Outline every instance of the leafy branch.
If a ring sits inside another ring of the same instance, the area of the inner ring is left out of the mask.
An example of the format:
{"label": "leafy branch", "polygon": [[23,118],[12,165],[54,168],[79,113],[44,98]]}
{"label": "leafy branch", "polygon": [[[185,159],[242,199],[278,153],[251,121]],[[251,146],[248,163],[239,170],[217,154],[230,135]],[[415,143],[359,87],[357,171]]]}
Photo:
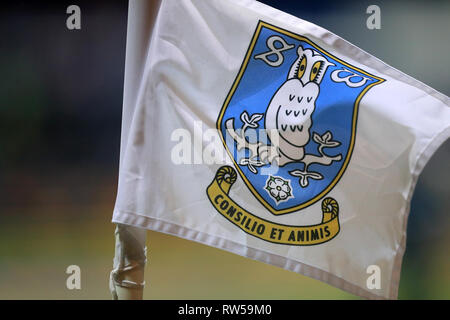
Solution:
{"label": "leafy branch", "polygon": [[301,161],[305,166],[303,171],[298,169],[288,172],[293,176],[299,177],[299,183],[302,187],[306,187],[309,183],[309,179],[320,180],[324,178],[320,173],[316,172],[309,172],[308,169],[309,165],[316,163],[324,165],[330,165],[334,161],[339,161],[343,158],[341,154],[334,156],[330,156],[326,154],[323,149],[326,148],[333,148],[342,144],[338,141],[331,140],[333,139],[332,132],[328,131],[321,136],[315,132],[313,134],[313,139],[318,145],[318,151],[320,156],[310,154],[306,154]]}

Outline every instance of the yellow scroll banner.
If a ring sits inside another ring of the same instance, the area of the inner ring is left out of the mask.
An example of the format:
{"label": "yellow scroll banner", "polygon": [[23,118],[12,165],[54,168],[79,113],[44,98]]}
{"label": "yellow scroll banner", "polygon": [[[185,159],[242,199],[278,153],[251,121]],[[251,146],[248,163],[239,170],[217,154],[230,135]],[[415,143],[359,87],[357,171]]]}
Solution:
{"label": "yellow scroll banner", "polygon": [[258,238],[274,243],[290,245],[306,246],[320,244],[328,241],[335,237],[340,231],[338,217],[339,206],[335,199],[329,197],[322,200],[322,223],[314,225],[304,226],[293,226],[275,223],[258,217],[247,211],[233,201],[228,195],[230,189],[237,179],[236,171],[231,166],[223,166],[218,170],[214,179],[207,189],[207,195],[211,202],[218,212],[235,225],[247,233]]}

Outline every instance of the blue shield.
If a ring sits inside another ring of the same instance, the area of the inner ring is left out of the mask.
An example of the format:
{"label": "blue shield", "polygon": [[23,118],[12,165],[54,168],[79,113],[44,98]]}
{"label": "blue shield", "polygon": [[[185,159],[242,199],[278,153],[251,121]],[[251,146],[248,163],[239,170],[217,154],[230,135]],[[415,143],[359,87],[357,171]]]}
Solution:
{"label": "blue shield", "polygon": [[332,55],[305,37],[260,21],[257,27],[242,65],[222,108],[218,118],[217,125],[225,147],[233,161],[237,170],[251,192],[270,212],[276,215],[294,212],[313,204],[327,194],[339,181],[349,163],[355,142],[359,101],[367,91],[384,80],[352,65]]}

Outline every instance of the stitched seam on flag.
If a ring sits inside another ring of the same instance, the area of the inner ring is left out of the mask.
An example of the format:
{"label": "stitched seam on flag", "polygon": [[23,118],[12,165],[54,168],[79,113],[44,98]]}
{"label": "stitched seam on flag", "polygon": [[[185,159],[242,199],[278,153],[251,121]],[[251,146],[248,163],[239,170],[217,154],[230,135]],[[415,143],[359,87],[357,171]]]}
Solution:
{"label": "stitched seam on flag", "polygon": [[[268,264],[280,267],[286,270],[290,271],[310,277],[320,281],[334,286],[350,293],[369,299],[385,299],[384,297],[375,294],[344,279],[329,272],[314,266],[273,253],[257,248],[251,247],[232,240],[180,225],[176,223],[159,218],[150,217],[137,213],[119,209],[115,210],[122,217],[125,215],[130,216],[133,221],[137,218],[131,215],[138,216],[146,220],[145,224],[145,228],[166,234],[173,235],[192,241],[231,252],[238,255]],[[201,240],[201,236],[207,236],[217,240],[237,246],[246,251],[251,250],[284,261],[282,265],[277,263],[269,262],[268,259],[262,259],[242,253],[227,246],[214,243],[213,245],[210,241]],[[199,236],[188,236],[186,232],[171,232],[157,226],[153,226],[152,223],[161,223],[184,230],[195,232]],[[137,224],[130,222],[128,218],[120,219],[115,215],[112,222],[124,224],[142,228],[143,224]],[[300,266],[300,271],[295,270],[295,266]],[[294,267],[289,267],[290,264],[294,264]],[[312,270],[305,270],[305,268],[310,269]],[[319,272],[320,276],[316,274]]]}
{"label": "stitched seam on flag", "polygon": [[414,169],[412,174],[413,176],[407,197],[405,209],[403,212],[402,238],[399,246],[397,250],[391,275],[391,283],[388,295],[390,299],[397,299],[398,295],[398,290],[400,279],[402,262],[406,247],[407,231],[407,224],[410,212],[411,200],[420,174],[434,153],[450,136],[450,127],[446,127],[433,136],[427,144],[422,149],[419,153],[415,161]]}

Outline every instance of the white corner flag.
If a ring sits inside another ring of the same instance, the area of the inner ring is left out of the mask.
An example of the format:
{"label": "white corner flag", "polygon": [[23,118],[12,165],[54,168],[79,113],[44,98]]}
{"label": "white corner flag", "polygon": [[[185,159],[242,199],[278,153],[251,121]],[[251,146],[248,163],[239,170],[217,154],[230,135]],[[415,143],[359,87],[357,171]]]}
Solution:
{"label": "white corner flag", "polygon": [[[213,246],[320,280],[359,296],[374,299],[396,299],[406,239],[406,228],[410,202],[418,176],[433,153],[450,135],[450,101],[448,97],[393,68],[325,29],[255,1],[245,0],[166,0],[161,2],[153,25],[145,10],[139,10],[140,2],[130,4],[119,186],[113,222],[154,230]],[[372,273],[380,279],[369,279]]]}

